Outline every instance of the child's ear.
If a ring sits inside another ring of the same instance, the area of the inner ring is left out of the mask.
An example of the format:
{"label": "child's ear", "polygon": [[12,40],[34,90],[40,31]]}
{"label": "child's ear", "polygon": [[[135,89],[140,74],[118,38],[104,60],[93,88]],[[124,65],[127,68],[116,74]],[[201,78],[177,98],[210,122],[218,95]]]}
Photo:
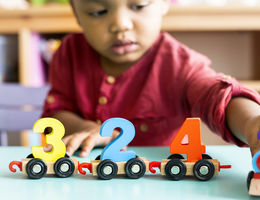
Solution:
{"label": "child's ear", "polygon": [[162,0],[162,12],[163,16],[167,14],[169,10],[171,2],[171,0]]}

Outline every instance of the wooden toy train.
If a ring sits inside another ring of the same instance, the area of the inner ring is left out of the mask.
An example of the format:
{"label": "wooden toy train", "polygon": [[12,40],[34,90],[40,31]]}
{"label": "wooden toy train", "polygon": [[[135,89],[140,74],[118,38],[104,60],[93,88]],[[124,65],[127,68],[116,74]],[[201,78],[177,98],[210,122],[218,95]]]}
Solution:
{"label": "wooden toy train", "polygon": [[[100,132],[101,136],[111,136],[114,129],[119,127],[121,131],[117,137],[105,147],[100,156],[88,163],[87,162],[79,163],[75,158],[71,158],[65,154],[66,148],[61,139],[64,135],[65,131],[63,125],[58,120],[51,118],[42,118],[36,122],[33,128],[33,132],[44,132],[45,127],[52,127],[52,132],[46,135],[46,143],[53,146],[52,152],[45,152],[42,147],[32,147],[32,153],[21,161],[12,161],[9,165],[9,170],[16,173],[15,165],[17,165],[22,172],[32,179],[38,179],[47,174],[54,174],[59,177],[68,177],[78,172],[84,175],[87,173],[84,169],[88,169],[93,176],[97,176],[101,179],[108,180],[120,174],[125,174],[128,178],[135,179],[142,177],[147,172],[155,173],[157,171],[153,168],[159,168],[161,175],[165,175],[172,180],[179,180],[187,176],[192,176],[201,181],[205,181],[209,180],[223,168],[231,168],[231,165],[221,165],[217,159],[212,159],[209,155],[205,154],[206,149],[205,145],[201,144],[200,127],[200,118],[187,118],[180,129],[176,136],[171,143],[170,148],[172,155],[160,162],[156,161],[149,162],[146,158],[137,156],[135,152],[131,151],[121,151],[121,149],[129,144],[135,136],[135,129],[132,123],[125,119],[119,118],[113,118],[109,119],[102,124]],[[188,136],[188,143],[183,144],[182,140]],[[182,154],[186,154],[187,158],[185,160]]]}

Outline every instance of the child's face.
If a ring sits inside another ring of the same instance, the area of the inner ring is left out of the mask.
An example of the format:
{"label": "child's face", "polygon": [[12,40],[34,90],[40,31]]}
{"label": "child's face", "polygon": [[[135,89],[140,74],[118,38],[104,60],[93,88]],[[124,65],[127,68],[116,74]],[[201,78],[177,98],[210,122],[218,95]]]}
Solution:
{"label": "child's face", "polygon": [[91,46],[104,57],[115,63],[131,63],[135,62],[143,56],[146,51],[150,48],[157,38],[160,31],[162,19],[163,15],[168,11],[168,0],[73,0],[72,2],[74,5],[75,13],[87,39]]}

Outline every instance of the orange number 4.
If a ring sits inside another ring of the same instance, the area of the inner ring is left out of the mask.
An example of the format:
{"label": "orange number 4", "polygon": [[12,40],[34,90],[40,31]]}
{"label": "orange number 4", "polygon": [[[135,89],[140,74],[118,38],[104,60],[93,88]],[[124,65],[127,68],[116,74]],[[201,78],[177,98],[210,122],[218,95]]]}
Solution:
{"label": "orange number 4", "polygon": [[170,148],[170,153],[175,154],[186,154],[187,156],[187,161],[190,162],[195,162],[201,159],[202,159],[202,154],[205,153],[206,149],[205,145],[201,144],[201,140],[200,119],[198,118],[187,118],[171,143]]}

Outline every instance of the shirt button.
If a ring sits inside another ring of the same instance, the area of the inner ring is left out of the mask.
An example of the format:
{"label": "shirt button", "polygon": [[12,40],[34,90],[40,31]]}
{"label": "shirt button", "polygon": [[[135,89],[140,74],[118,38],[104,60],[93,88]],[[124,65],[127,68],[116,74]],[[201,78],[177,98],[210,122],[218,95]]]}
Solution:
{"label": "shirt button", "polygon": [[114,84],[115,82],[115,78],[112,76],[108,76],[107,79],[106,79],[109,84]]}
{"label": "shirt button", "polygon": [[226,80],[230,80],[232,77],[229,75],[223,75],[223,79]]}
{"label": "shirt button", "polygon": [[47,103],[49,104],[53,104],[55,101],[55,97],[51,95],[50,94],[47,98]]}
{"label": "shirt button", "polygon": [[99,104],[101,105],[105,105],[107,102],[107,98],[103,96],[99,98]]}
{"label": "shirt button", "polygon": [[140,130],[143,132],[147,132],[148,130],[148,126],[145,124],[141,124],[140,126]]}

